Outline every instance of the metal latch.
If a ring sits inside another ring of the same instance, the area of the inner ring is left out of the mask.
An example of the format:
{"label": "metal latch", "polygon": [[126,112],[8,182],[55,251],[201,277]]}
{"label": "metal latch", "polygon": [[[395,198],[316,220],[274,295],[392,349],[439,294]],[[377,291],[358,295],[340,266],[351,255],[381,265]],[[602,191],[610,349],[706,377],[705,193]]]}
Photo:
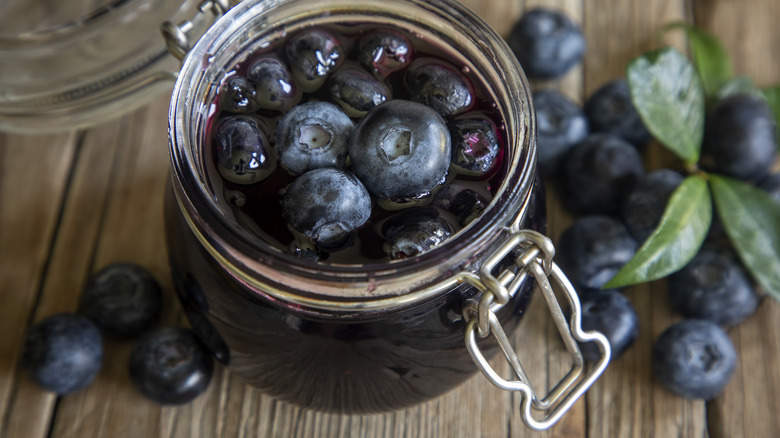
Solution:
{"label": "metal latch", "polygon": [[182,60],[186,54],[191,48],[190,40],[192,31],[206,23],[210,23],[230,9],[231,5],[229,0],[203,0],[198,7],[198,11],[192,20],[187,20],[177,24],[170,21],[166,21],[162,24],[160,29],[166,42],[169,52],[179,60]]}

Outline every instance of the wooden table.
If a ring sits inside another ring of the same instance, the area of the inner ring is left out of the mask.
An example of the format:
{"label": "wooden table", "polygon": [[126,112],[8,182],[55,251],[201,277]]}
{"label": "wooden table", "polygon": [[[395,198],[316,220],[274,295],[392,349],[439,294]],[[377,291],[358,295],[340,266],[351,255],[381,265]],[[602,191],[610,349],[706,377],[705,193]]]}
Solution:
{"label": "wooden table", "polygon": [[[451,393],[411,409],[373,416],[339,416],[311,412],[268,398],[218,368],[208,392],[189,405],[163,408],[142,398],[129,383],[126,367],[131,342],[107,339],[104,368],[89,388],[59,398],[37,388],[17,367],[24,331],[30,324],[56,312],[73,311],[85,280],[98,268],[115,261],[132,261],[148,267],[162,282],[165,290],[164,323],[184,325],[168,274],[162,224],[162,196],[168,172],[166,129],[167,96],[162,96],[147,107],[106,124],[86,130],[43,136],[0,135],[0,436],[5,438],[74,437],[460,437],[533,436],[518,417],[518,397],[499,391],[478,375]],[[696,436],[729,437],[780,437],[780,305],[766,298],[753,318],[729,331],[741,358],[734,377],[723,396],[706,403],[677,398],[654,383],[649,366],[652,341],[677,318],[668,311],[663,281],[632,288],[627,293],[641,316],[641,335],[633,348],[610,365],[604,376],[555,428],[534,436],[647,437]],[[780,2],[774,0],[470,0],[465,2],[505,36],[525,8],[541,4],[563,9],[582,26],[589,42],[587,60],[561,80],[533,86],[557,88],[579,102],[604,82],[622,75],[627,61],[646,50],[665,43],[658,38],[659,27],[672,21],[685,20],[717,34],[732,54],[736,73],[751,75],[760,86],[780,82]],[[535,380],[543,383],[561,376],[567,365],[560,357],[561,346],[547,313],[539,308],[525,322],[516,340]],[[572,222],[550,193],[549,223],[554,239]],[[649,168],[672,162],[667,154],[651,147],[646,157]],[[684,39],[676,35],[665,41],[685,50]]]}

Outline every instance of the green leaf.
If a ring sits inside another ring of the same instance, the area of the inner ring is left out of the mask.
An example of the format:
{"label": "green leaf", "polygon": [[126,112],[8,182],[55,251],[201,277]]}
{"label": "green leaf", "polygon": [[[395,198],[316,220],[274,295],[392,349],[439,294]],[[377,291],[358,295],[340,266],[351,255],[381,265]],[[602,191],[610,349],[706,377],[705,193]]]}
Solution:
{"label": "green leaf", "polygon": [[762,99],[766,99],[766,95],[756,86],[750,77],[744,76],[738,76],[731,79],[722,84],[722,86],[718,90],[715,96],[717,100],[721,100],[733,95],[743,95],[745,94],[754,96]]}
{"label": "green leaf", "polygon": [[686,57],[671,47],[647,53],[631,61],[627,69],[627,77],[631,92],[632,100],[644,123],[652,134],[669,149],[689,164],[694,164],[699,158],[704,125],[705,101],[701,82],[693,67]]}
{"label": "green leaf", "polygon": [[710,183],[717,211],[725,229],[742,261],[758,283],[776,300],[780,300],[780,204],[776,203],[766,192],[743,182],[721,176],[710,175]]}
{"label": "green leaf", "polygon": [[710,34],[694,27],[686,23],[674,23],[666,27],[666,29],[681,29],[686,32],[694,63],[701,79],[705,92],[707,96],[713,96],[727,80],[731,78],[733,74],[732,65],[729,54],[718,39]]}
{"label": "green leaf", "polygon": [[654,232],[640,248],[635,255],[603,288],[615,288],[655,280],[675,272],[685,266],[697,253],[708,231],[712,217],[712,202],[706,181],[698,176],[690,176],[684,180],[671,196],[661,221]]}

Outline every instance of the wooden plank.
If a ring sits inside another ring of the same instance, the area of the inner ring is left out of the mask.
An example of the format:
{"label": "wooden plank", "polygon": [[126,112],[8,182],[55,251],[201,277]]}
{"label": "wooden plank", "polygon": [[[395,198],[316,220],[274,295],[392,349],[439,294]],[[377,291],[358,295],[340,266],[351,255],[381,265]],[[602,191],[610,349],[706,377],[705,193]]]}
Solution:
{"label": "wooden plank", "polygon": [[[0,436],[43,436],[47,430],[53,402],[55,397],[39,389],[28,379],[20,375],[18,364],[25,332],[39,298],[42,278],[46,271],[52,239],[56,233],[61,206],[68,183],[70,167],[78,148],[76,134],[39,136],[0,135],[0,233],[0,334]],[[21,398],[35,396],[40,402],[34,411],[25,413],[23,422],[31,434],[17,435],[17,416],[13,414]]]}

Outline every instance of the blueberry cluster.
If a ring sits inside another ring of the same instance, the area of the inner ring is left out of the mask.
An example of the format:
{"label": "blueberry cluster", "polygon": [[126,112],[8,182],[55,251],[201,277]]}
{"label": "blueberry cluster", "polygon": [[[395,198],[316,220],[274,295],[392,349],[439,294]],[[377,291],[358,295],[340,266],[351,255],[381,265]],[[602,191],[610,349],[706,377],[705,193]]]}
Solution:
{"label": "blueberry cluster", "polygon": [[82,294],[77,314],[62,313],[50,316],[32,326],[26,334],[20,363],[35,382],[46,390],[62,396],[89,386],[101,368],[103,356],[103,339],[101,331],[110,335],[126,337],[142,335],[131,352],[128,366],[131,382],[148,398],[162,404],[176,404],[188,402],[207,390],[213,371],[213,359],[193,333],[186,329],[173,327],[152,328],[160,315],[162,301],[160,284],[144,267],[128,263],[114,263],[100,270],[89,279]]}
{"label": "blueberry cluster", "polygon": [[462,62],[431,53],[430,42],[423,46],[397,30],[353,27],[311,27],[293,34],[290,38],[250,55],[250,59],[241,63],[220,83],[219,112],[212,125],[211,152],[227,198],[240,213],[294,254],[308,260],[357,263],[412,257],[436,247],[484,211],[492,195],[484,182],[497,177],[504,139],[497,113],[481,87],[461,66]]}

